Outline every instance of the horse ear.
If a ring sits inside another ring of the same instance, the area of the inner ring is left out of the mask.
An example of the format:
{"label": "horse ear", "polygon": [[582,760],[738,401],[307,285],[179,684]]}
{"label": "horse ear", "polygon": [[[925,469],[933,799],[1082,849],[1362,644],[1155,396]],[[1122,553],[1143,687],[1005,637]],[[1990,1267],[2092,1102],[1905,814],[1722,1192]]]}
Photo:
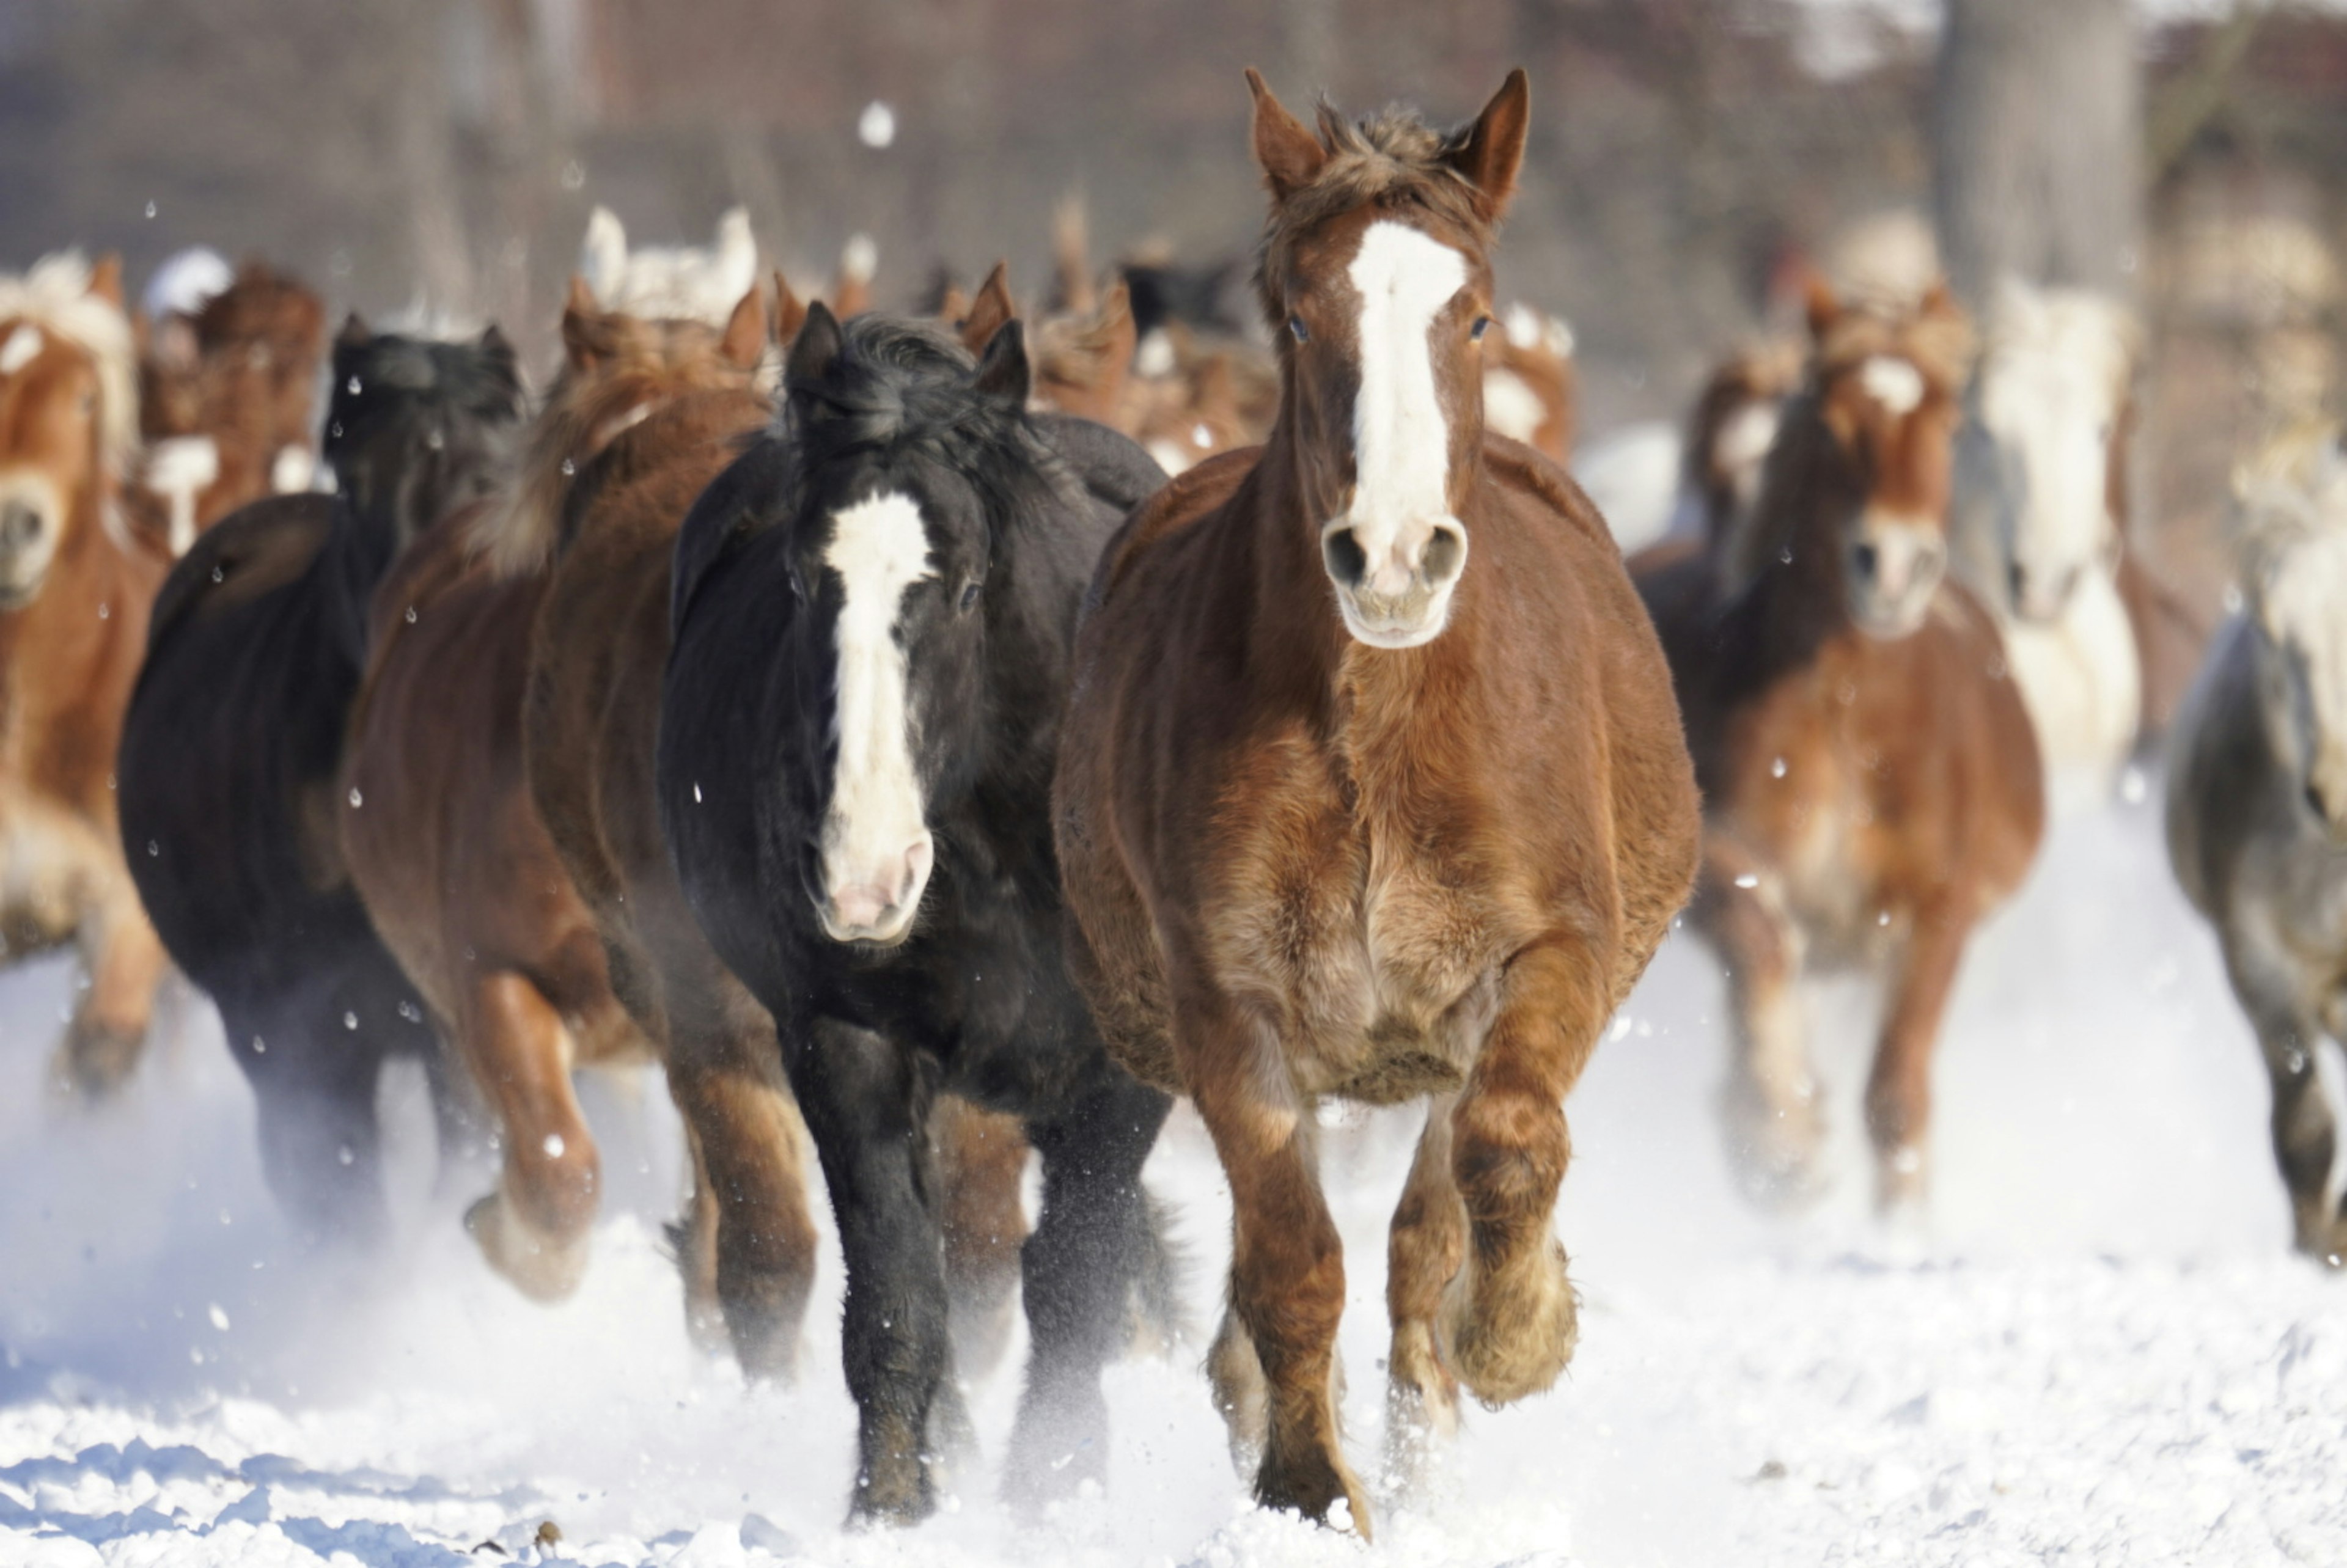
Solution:
{"label": "horse ear", "polygon": [[486,328],[477,340],[477,346],[491,360],[501,364],[510,369],[518,364],[518,355],[513,346],[496,324],[492,323]]}
{"label": "horse ear", "polygon": [[753,284],[737,303],[730,316],[721,341],[720,352],[727,361],[743,369],[754,369],[768,342],[768,321],[765,307],[759,290]]}
{"label": "horse ear", "polygon": [[592,210],[582,242],[579,261],[580,271],[594,283],[609,289],[617,289],[623,281],[628,263],[629,249],[625,229],[620,219],[609,208],[599,204]]}
{"label": "horse ear", "polygon": [[838,320],[823,302],[817,300],[808,306],[805,323],[794,341],[786,363],[786,380],[793,384],[819,382],[825,378],[844,352],[844,338]]}
{"label": "horse ear", "polygon": [[1023,324],[1014,317],[1003,323],[987,343],[972,384],[980,395],[1001,402],[1020,412],[1026,408],[1031,390],[1032,374],[1025,346]]}
{"label": "horse ear", "polygon": [[949,280],[945,282],[938,297],[938,319],[958,331],[961,322],[970,314],[971,302],[958,283]]}
{"label": "horse ear", "polygon": [[964,346],[975,354],[983,351],[1005,325],[1016,317],[1016,308],[1007,284],[1007,263],[998,261],[979,290],[967,315],[958,324],[958,331]]}
{"label": "horse ear", "polygon": [[1329,156],[1327,149],[1274,97],[1259,72],[1248,67],[1245,75],[1253,98],[1252,143],[1255,157],[1276,200],[1283,200],[1316,179]]}
{"label": "horse ear", "polygon": [[1487,217],[1495,220],[1503,213],[1513,194],[1529,128],[1529,82],[1523,68],[1513,69],[1464,136],[1447,155],[1449,165],[1479,190]]}
{"label": "horse ear", "polygon": [[782,272],[778,270],[774,272],[775,308],[772,324],[774,343],[786,346],[794,340],[807,317],[807,306],[797,297]]}
{"label": "horse ear", "polygon": [[354,310],[350,312],[337,335],[336,343],[338,347],[354,348],[364,344],[370,341],[374,334],[360,314]]}
{"label": "horse ear", "polygon": [[560,335],[568,365],[574,371],[586,372],[600,364],[617,350],[608,318],[600,311],[589,285],[582,276],[573,274],[560,325]]}
{"label": "horse ear", "polygon": [[1842,307],[1830,284],[1820,275],[1812,271],[1804,280],[1805,312],[1809,327],[1813,339],[1822,340],[1840,315]]}
{"label": "horse ear", "polygon": [[97,260],[90,269],[87,293],[100,298],[118,308],[122,307],[125,298],[122,279],[122,263],[118,254],[108,253]]}

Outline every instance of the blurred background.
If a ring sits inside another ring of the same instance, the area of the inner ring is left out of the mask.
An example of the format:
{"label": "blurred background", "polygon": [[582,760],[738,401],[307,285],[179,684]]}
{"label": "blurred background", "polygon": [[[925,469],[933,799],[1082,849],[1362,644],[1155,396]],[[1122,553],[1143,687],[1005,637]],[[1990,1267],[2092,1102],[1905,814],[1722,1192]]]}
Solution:
{"label": "blurred background", "polygon": [[1635,419],[1676,416],[1723,347],[1784,321],[1799,261],[1843,273],[1932,232],[1959,290],[1973,302],[1998,271],[2117,292],[2143,312],[2150,339],[2134,529],[2147,565],[2212,614],[2223,571],[2210,524],[2232,456],[2276,420],[2333,406],[2340,355],[2338,252],[2347,198],[2347,8],[2209,0],[7,0],[0,5],[0,266],[69,243],[122,252],[133,280],[184,245],[267,257],[323,288],[337,309],[415,306],[500,323],[542,363],[590,207],[613,207],[638,242],[703,241],[726,207],[746,206],[764,251],[798,275],[821,279],[853,232],[878,241],[880,303],[914,304],[948,275],[969,284],[999,256],[1030,296],[1046,287],[1054,204],[1076,195],[1088,208],[1095,261],[1142,254],[1203,265],[1245,254],[1260,215],[1239,68],[1258,64],[1292,104],[1321,90],[1357,111],[1405,98],[1441,119],[1469,116],[1514,62],[1531,69],[1537,118],[1522,189],[1501,256],[1503,291],[1566,318],[1575,329],[1583,440]]}

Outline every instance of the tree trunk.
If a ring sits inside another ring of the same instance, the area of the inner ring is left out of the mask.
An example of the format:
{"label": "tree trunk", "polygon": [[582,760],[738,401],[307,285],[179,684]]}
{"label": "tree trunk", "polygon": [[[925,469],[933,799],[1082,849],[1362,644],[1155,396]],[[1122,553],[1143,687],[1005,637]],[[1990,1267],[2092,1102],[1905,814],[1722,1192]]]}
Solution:
{"label": "tree trunk", "polygon": [[2008,272],[2040,283],[2093,288],[2125,300],[2135,291],[2141,220],[2140,92],[2136,29],[2129,0],[1949,0],[1937,77],[1933,133],[1938,228],[1945,267],[1960,295],[1977,306]]}

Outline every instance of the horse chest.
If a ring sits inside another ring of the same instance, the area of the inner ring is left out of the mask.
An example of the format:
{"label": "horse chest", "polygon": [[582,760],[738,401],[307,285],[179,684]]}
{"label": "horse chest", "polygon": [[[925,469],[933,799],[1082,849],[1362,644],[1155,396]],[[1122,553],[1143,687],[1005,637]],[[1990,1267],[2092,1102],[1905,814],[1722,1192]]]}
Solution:
{"label": "horse chest", "polygon": [[1275,1020],[1290,1069],[1305,1091],[1388,1103],[1461,1084],[1495,1009],[1499,968],[1509,945],[1492,912],[1499,902],[1454,851],[1407,824],[1458,816],[1423,802],[1411,813],[1366,804],[1335,777],[1318,748],[1291,747],[1283,776],[1245,815],[1208,919],[1220,979],[1227,989]]}

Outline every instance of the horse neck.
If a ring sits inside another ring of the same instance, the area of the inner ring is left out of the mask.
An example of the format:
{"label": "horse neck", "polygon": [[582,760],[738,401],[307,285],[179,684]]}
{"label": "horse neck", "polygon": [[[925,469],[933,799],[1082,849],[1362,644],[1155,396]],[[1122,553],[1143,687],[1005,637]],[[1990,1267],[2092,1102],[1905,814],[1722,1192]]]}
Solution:
{"label": "horse neck", "polygon": [[356,666],[364,666],[367,648],[371,607],[374,592],[404,548],[405,532],[395,515],[395,503],[362,509],[337,496],[331,525],[313,571],[318,589],[317,602],[324,630],[335,648]]}
{"label": "horse neck", "polygon": [[1725,610],[1741,645],[1728,663],[1739,676],[1759,680],[1809,661],[1825,643],[1850,629],[1835,519],[1841,508],[1855,505],[1856,475],[1811,405],[1803,402],[1788,414],[1778,453],[1773,454],[1733,565],[1743,581]]}

